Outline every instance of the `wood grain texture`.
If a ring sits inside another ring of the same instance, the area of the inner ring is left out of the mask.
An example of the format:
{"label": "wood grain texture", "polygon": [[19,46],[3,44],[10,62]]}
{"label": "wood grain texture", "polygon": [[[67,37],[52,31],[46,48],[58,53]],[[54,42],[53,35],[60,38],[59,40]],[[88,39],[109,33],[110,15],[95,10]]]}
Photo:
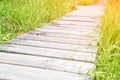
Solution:
{"label": "wood grain texture", "polygon": [[70,73],[57,71],[42,69],[38,68],[34,68],[22,66],[11,65],[5,64],[0,64],[0,77],[4,79],[4,78],[8,80],[49,80],[47,79],[52,80],[91,80],[91,78],[89,76],[77,74]]}
{"label": "wood grain texture", "polygon": [[81,35],[87,35],[98,36],[98,34],[91,32],[87,31],[89,32],[84,31],[86,32],[82,31],[82,32],[73,31],[67,30],[69,31],[65,30],[67,31],[63,30],[55,29],[48,29],[40,28],[36,28],[36,31],[43,32],[48,32],[61,33],[68,34]]}
{"label": "wood grain texture", "polygon": [[51,23],[56,24],[69,25],[67,24],[72,25],[87,26],[95,26],[101,24],[98,22],[99,23],[95,22],[81,22],[73,21],[69,21],[65,20],[67,21],[63,20],[55,20]]}
{"label": "wood grain texture", "polygon": [[93,40],[97,41],[97,36],[88,34],[83,35],[77,34],[79,35],[75,34],[69,34],[65,33],[53,32],[37,31],[31,31],[27,33],[36,35],[40,36],[38,35],[43,36],[57,37],[64,38],[73,39],[86,40],[92,40],[95,41]]}
{"label": "wood grain texture", "polygon": [[74,21],[81,22],[79,21],[84,22],[100,22],[91,17],[71,17],[73,16],[69,17],[71,16],[67,17],[69,16],[65,16],[61,18],[58,18],[58,20],[63,20]]}
{"label": "wood grain texture", "polygon": [[74,39],[68,38],[54,37],[46,36],[38,35],[34,35],[27,33],[25,34],[24,34],[16,38],[18,38],[28,40],[42,41],[54,42],[61,43],[71,44],[84,45],[88,46],[90,44],[92,45],[90,46],[95,45],[96,45],[97,41],[95,40],[89,40],[85,39],[87,40]]}
{"label": "wood grain texture", "polygon": [[11,40],[11,44],[16,44],[29,46],[40,47],[46,48],[57,49],[62,50],[73,51],[80,52],[78,51],[83,52],[87,52],[96,53],[97,49],[96,46],[86,45],[88,46],[80,45],[71,44],[59,43],[52,42],[40,41],[28,40],[20,39],[16,39],[18,38]]}
{"label": "wood grain texture", "polygon": [[94,62],[95,62],[96,54],[92,53],[83,52],[69,51],[55,49],[45,48],[36,47],[28,46],[18,45],[8,44],[10,45],[3,44],[5,45],[0,45],[0,50],[8,52],[12,52],[20,54],[32,55],[37,56],[41,56],[50,57],[64,59],[68,60],[69,59],[81,61]]}
{"label": "wood grain texture", "polygon": [[82,32],[95,33],[97,34],[97,32],[95,28],[91,28],[85,27],[85,29],[82,25],[80,29],[79,26],[76,30],[76,28],[72,28],[75,26],[68,27],[70,26],[59,26],[49,25],[45,25],[42,27],[37,29],[49,29],[58,30],[69,31],[73,32],[71,31],[81,32],[82,34]]}
{"label": "wood grain texture", "polygon": [[80,25],[73,25],[65,24],[67,25],[57,24],[50,23],[46,24],[40,27],[44,27],[50,25],[48,26],[59,27],[69,28],[72,29],[70,28],[77,29],[82,29],[83,30],[87,29],[92,30],[95,28],[97,28],[97,26],[92,26],[88,25],[84,26]]}
{"label": "wood grain texture", "polygon": [[19,65],[34,67],[46,69],[61,71],[69,72],[73,73],[77,73],[86,74],[91,70],[95,68],[95,65],[93,63],[79,62],[81,61],[77,62],[77,61],[66,60],[51,58],[42,57],[26,55],[15,54],[9,53],[0,53],[0,62],[5,63]]}

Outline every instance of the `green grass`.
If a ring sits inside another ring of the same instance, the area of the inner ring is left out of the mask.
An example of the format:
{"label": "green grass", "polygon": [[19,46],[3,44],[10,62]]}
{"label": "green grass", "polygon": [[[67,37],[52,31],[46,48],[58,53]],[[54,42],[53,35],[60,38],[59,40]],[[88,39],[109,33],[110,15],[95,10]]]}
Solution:
{"label": "green grass", "polygon": [[74,10],[74,2],[76,1],[72,0],[0,0],[0,42],[7,41],[14,37],[30,30],[34,29],[34,28],[39,26],[50,21],[51,20],[56,19],[54,18],[60,17],[66,13],[72,10],[73,8]]}
{"label": "green grass", "polygon": [[95,2],[97,0],[0,0],[0,43],[5,42],[21,34],[30,30],[33,30],[34,28],[44,24],[54,19],[62,16],[66,13],[74,9],[75,9],[75,5],[78,1],[81,4],[90,4]]}
{"label": "green grass", "polygon": [[96,61],[97,66],[95,67],[97,67],[95,73],[95,80],[120,80],[120,9],[119,4],[120,6],[120,0],[107,0],[107,2],[105,6],[105,13],[102,18],[102,26],[100,32],[100,37],[98,45],[98,50],[97,63]]}

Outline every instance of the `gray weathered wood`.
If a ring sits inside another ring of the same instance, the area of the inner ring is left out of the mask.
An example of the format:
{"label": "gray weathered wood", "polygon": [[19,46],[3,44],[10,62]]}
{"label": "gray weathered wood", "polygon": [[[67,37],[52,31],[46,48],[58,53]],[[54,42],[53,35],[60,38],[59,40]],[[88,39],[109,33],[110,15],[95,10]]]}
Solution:
{"label": "gray weathered wood", "polygon": [[79,60],[82,61],[95,62],[96,54],[92,53],[82,52],[71,51],[59,50],[55,49],[43,48],[38,47],[26,46],[19,45],[7,44],[2,44],[4,45],[0,45],[0,50],[4,51],[17,53],[20,54],[25,54],[39,56],[51,57],[65,59]]}
{"label": "gray weathered wood", "polygon": [[97,22],[95,21],[99,22],[99,20],[95,18],[97,16],[91,17],[93,16],[88,16],[82,15],[76,16],[72,15],[74,16],[68,15],[66,15],[61,18],[65,19],[64,18],[67,20],[70,20],[68,19],[73,20],[79,20],[77,21],[82,20],[86,21],[84,20],[89,21],[93,21]]}
{"label": "gray weathered wood", "polygon": [[79,29],[86,30],[84,29],[94,30],[92,29],[97,28],[96,24],[95,26],[85,25],[87,26],[77,25],[73,25],[65,24],[67,25],[57,24],[50,23],[46,24],[40,27],[43,27],[47,25],[55,27],[61,27],[68,28],[72,29],[71,28],[75,29]]}
{"label": "gray weathered wood", "polygon": [[76,21],[81,22],[79,21],[86,22],[99,22],[99,21],[91,17],[71,17],[73,16],[69,17],[65,16],[61,18],[58,18],[58,20],[65,20],[72,21]]}
{"label": "gray weathered wood", "polygon": [[53,29],[47,29],[39,28],[34,29],[37,31],[46,32],[50,32],[61,33],[68,34],[81,35],[87,35],[98,36],[98,34],[91,32],[80,32],[72,31],[68,30],[70,31],[65,30]]}
{"label": "gray weathered wood", "polygon": [[58,32],[54,33],[56,32],[52,32],[38,31],[32,31],[28,32],[28,33],[36,35],[45,36],[55,37],[59,37],[64,38],[73,39],[86,40],[94,40],[92,41],[96,40],[97,42],[97,36],[88,34],[84,35],[81,35],[77,34],[79,35],[72,34],[60,33]]}
{"label": "gray weathered wood", "polygon": [[95,28],[90,29],[92,28],[86,28],[88,27],[84,28],[85,27],[82,28],[81,26],[81,29],[76,28],[78,29],[76,29],[72,27],[72,28],[68,26],[54,26],[46,25],[44,26],[37,29],[39,29],[43,28],[44,29],[49,29],[58,30],[67,31],[71,31],[72,32],[73,31],[81,33],[80,34],[84,32],[92,33],[96,34],[94,33],[98,34],[97,33]]}
{"label": "gray weathered wood", "polygon": [[96,40],[86,40],[88,39],[84,40],[76,39],[72,39],[57,37],[44,36],[38,35],[34,35],[27,33],[25,34],[24,34],[16,38],[18,38],[28,40],[36,40],[34,41],[38,40],[36,41],[42,41],[55,42],[61,43],[72,44],[83,45],[87,45],[88,47],[89,43],[91,45],[96,45],[97,41],[96,43]]}
{"label": "gray weathered wood", "polygon": [[96,27],[92,27],[90,28],[89,26],[89,29],[87,25],[86,27],[80,26],[82,27],[78,26],[80,27],[71,26],[67,25],[69,26],[63,25],[65,26],[61,25],[57,25],[47,24],[39,28],[44,28],[57,29],[69,30],[72,31],[70,30],[80,32],[87,30],[85,31],[94,31],[95,29],[94,28]]}
{"label": "gray weathered wood", "polygon": [[72,44],[58,43],[53,42],[39,41],[30,40],[18,39],[15,39],[11,40],[11,43],[14,44],[18,44],[30,46],[42,47],[47,48],[57,49],[64,50],[77,51],[87,52],[96,53],[96,46],[87,45],[89,46],[79,45]]}
{"label": "gray weathered wood", "polygon": [[68,25],[69,24],[70,25],[74,25],[87,26],[94,26],[99,25],[99,23],[91,22],[81,22],[71,21],[67,21],[63,20],[65,21],[61,20],[53,20],[52,22],[53,24],[57,24]]}
{"label": "gray weathered wood", "polygon": [[49,80],[47,79],[52,80],[91,80],[89,76],[77,74],[63,72],[50,70],[34,68],[30,67],[20,66],[5,64],[1,64],[0,62],[0,77],[3,78],[7,79],[8,80]]}
{"label": "gray weathered wood", "polygon": [[34,67],[47,69],[61,71],[76,73],[79,73],[86,74],[90,71],[92,71],[95,67],[95,66],[93,63],[83,62],[78,61],[80,62],[68,60],[59,59],[44,57],[37,56],[23,55],[18,54],[6,53],[1,53],[0,51],[0,62],[5,63],[13,64],[18,65],[29,66]]}

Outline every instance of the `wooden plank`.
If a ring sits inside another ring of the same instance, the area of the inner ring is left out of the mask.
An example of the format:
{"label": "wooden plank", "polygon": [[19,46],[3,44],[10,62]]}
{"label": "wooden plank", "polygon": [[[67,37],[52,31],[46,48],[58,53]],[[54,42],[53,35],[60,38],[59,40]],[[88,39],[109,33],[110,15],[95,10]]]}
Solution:
{"label": "wooden plank", "polygon": [[96,19],[92,18],[84,18],[80,17],[82,18],[78,17],[80,18],[71,17],[67,18],[69,17],[61,17],[63,18],[58,18],[55,20],[62,21],[69,21],[82,22],[86,22],[84,23],[88,22],[92,23],[90,22],[99,23],[100,23],[100,21]]}
{"label": "wooden plank", "polygon": [[91,62],[95,62],[96,54],[92,53],[82,52],[71,51],[59,50],[55,49],[43,48],[38,47],[26,46],[19,45],[7,44],[2,44],[4,45],[0,45],[0,49],[1,51],[12,52],[20,54],[24,54],[38,56],[52,57],[55,58],[65,59],[70,60],[68,59],[83,61]]}
{"label": "wooden plank", "polygon": [[97,41],[98,40],[91,40],[87,39],[89,40],[85,39],[87,40],[72,39],[65,38],[57,37],[41,36],[42,35],[34,35],[28,33],[24,34],[16,38],[28,40],[42,41],[54,42],[61,43],[71,44],[84,45],[90,45],[88,44],[92,45],[96,45]]}
{"label": "wooden plank", "polygon": [[59,59],[44,57],[37,56],[23,55],[19,54],[5,53],[0,53],[0,62],[3,63],[7,63],[11,64],[20,65],[34,67],[48,69],[52,70],[63,71],[67,72],[76,73],[87,74],[90,70],[92,71],[95,67],[96,66],[92,63],[82,62],[67,60]]}
{"label": "wooden plank", "polygon": [[48,26],[47,26],[40,28],[36,28],[36,30],[41,30],[45,29],[43,30],[47,29],[48,31],[48,29],[53,30],[58,30],[64,32],[71,32],[78,33],[82,35],[86,33],[86,32],[89,33],[93,34],[98,35],[97,31],[94,29],[90,30],[84,29],[76,29],[72,28],[74,29],[70,28],[58,27]]}
{"label": "wooden plank", "polygon": [[89,17],[69,17],[65,16],[61,18],[56,18],[59,20],[65,20],[72,21],[76,21],[81,22],[79,21],[84,22],[99,22],[99,21],[93,18]]}
{"label": "wooden plank", "polygon": [[[83,18],[90,19],[94,19],[95,16],[87,15],[81,15],[77,13],[81,13],[82,12],[78,12],[81,10],[77,10],[75,11],[69,12],[69,13],[63,16],[63,17],[67,18],[65,17],[75,17],[76,19],[76,17],[79,18]],[[75,13],[76,13],[76,14],[75,15]],[[73,15],[72,16],[72,14],[73,14]],[[77,17],[77,16],[78,16],[79,17]],[[61,16],[61,18],[62,18],[62,17]]]}
{"label": "wooden plank", "polygon": [[71,21],[67,21],[57,20],[53,20],[52,23],[55,24],[60,24],[64,25],[62,24],[67,25],[65,24],[69,25],[67,24],[71,25],[75,25],[86,26],[94,26],[99,25],[99,23],[91,22],[81,22]]}
{"label": "wooden plank", "polygon": [[96,51],[96,46],[87,45],[89,46],[79,45],[68,44],[62,43],[55,43],[51,42],[39,41],[28,40],[18,39],[14,39],[10,41],[12,42],[10,43],[14,44],[18,44],[30,46],[42,47],[47,48],[57,49],[64,50],[76,51],[89,52],[96,53],[97,49]]}
{"label": "wooden plank", "polygon": [[[100,23],[101,20],[101,18],[97,16],[90,17],[91,16],[73,15],[73,16],[72,15],[65,15],[65,16],[63,16],[62,18],[60,18],[61,20],[68,20],[69,21],[70,20],[70,21],[78,21],[79,23],[80,21],[84,21],[85,22],[86,21],[86,22],[97,22],[97,23]],[[59,18],[58,19],[59,19]]]}
{"label": "wooden plank", "polygon": [[[75,29],[75,27],[78,28],[84,28],[82,27],[88,28],[92,28],[97,26],[95,25],[77,25],[65,24],[56,24],[58,23],[53,21],[55,20],[51,21],[52,22],[47,24],[53,25],[66,26],[74,27]],[[78,21],[78,23],[79,23],[79,22]]]}
{"label": "wooden plank", "polygon": [[80,32],[72,31],[68,30],[70,31],[61,30],[55,29],[57,30],[53,29],[46,29],[40,28],[36,28],[35,31],[48,32],[52,32],[59,33],[68,34],[81,35],[87,35],[98,36],[98,34],[92,32],[88,32],[84,31],[86,32]]}
{"label": "wooden plank", "polygon": [[81,21],[86,21],[99,22],[99,20],[95,19],[97,18],[86,16],[78,16],[80,17],[74,16],[64,16],[61,18],[57,18],[59,19],[68,20]]}
{"label": "wooden plank", "polygon": [[[51,25],[53,26],[49,25],[45,25],[41,27],[40,26],[40,30],[41,28],[46,29],[52,29],[57,30],[55,29],[60,30],[64,31],[62,30],[66,31],[70,31],[81,32],[81,33],[84,32],[93,33],[97,33],[96,28],[84,28],[84,27],[80,29],[77,28],[76,30],[74,27],[64,26],[57,26]],[[39,28],[38,27],[38,29],[39,29]]]}
{"label": "wooden plank", "polygon": [[46,24],[40,27],[41,28],[47,27],[50,28],[57,28],[58,27],[59,28],[68,29],[72,30],[70,29],[80,31],[82,30],[83,32],[83,30],[92,31],[95,29],[97,29],[97,27],[93,26],[94,27],[84,26],[80,26],[68,25],[58,25],[60,24],[56,25],[58,24],[54,24],[48,23],[50,24]]}
{"label": "wooden plank", "polygon": [[4,64],[0,64],[0,74],[4,79],[4,77],[8,79],[6,80],[49,80],[47,79],[52,80],[91,80],[89,76],[84,75],[80,75],[71,73],[62,72],[50,70],[40,69],[41,68],[36,68],[21,66],[14,65]]}
{"label": "wooden plank", "polygon": [[[87,26],[80,25],[76,25],[64,24],[66,25],[62,24],[58,24],[48,23],[47,25],[46,23],[45,26],[48,25],[55,27],[63,27],[67,28],[80,29],[84,29],[82,30],[86,29],[90,29],[90,30],[98,27],[95,25],[96,26],[85,25]],[[44,26],[44,25],[42,26],[43,28]]]}
{"label": "wooden plank", "polygon": [[97,40],[97,36],[88,34],[84,35],[78,35],[80,34],[77,35],[64,33],[56,32],[52,32],[38,31],[31,31],[27,33],[30,33],[28,34],[37,35],[44,36],[57,37],[66,38],[70,39],[74,39],[87,40],[85,39],[90,40]]}
{"label": "wooden plank", "polygon": [[[72,17],[77,16],[79,17],[80,16],[85,16],[94,17],[102,15],[101,14],[100,12],[99,14],[97,13],[95,14],[91,13],[95,11],[93,11],[92,9],[92,12],[91,12],[87,13],[87,11],[82,12],[76,11],[72,12],[67,14],[66,16],[74,16]],[[97,11],[96,10],[96,12],[97,12]]]}

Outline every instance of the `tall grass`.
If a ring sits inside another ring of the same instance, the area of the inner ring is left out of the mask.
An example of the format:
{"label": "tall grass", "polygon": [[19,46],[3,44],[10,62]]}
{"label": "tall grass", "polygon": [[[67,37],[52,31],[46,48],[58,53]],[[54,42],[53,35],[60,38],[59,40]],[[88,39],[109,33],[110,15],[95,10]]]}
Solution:
{"label": "tall grass", "polygon": [[119,4],[120,6],[120,0],[107,0],[105,7],[105,13],[102,19],[102,26],[100,32],[100,36],[101,36],[99,40],[98,47],[99,47],[97,59],[97,67],[95,73],[95,80],[120,80],[120,9]]}
{"label": "tall grass", "polygon": [[26,32],[35,28],[36,27],[48,22],[51,20],[61,16],[75,8],[75,3],[79,2],[81,4],[90,4],[96,1],[97,0],[0,0],[0,43],[3,42],[7,41],[16,36],[22,34],[20,33]]}
{"label": "tall grass", "polygon": [[1,31],[0,36],[0,42],[9,40],[10,39],[24,32],[28,31],[32,29],[34,29],[34,27],[39,26],[45,23],[50,21],[51,20],[57,18],[55,17],[60,17],[64,14],[72,10],[70,9],[73,8],[74,8],[74,0],[0,0],[0,33]]}

